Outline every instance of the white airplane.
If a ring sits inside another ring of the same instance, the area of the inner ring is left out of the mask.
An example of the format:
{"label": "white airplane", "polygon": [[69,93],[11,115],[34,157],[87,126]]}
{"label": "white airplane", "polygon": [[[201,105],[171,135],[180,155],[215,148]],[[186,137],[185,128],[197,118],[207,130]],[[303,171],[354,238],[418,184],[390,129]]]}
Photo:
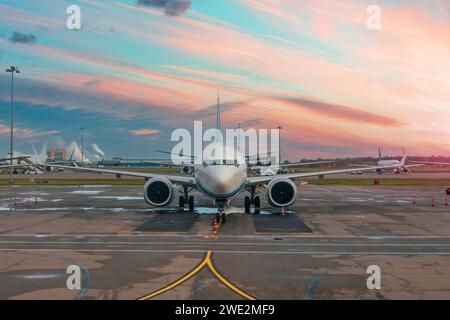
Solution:
{"label": "white airplane", "polygon": [[38,174],[44,172],[34,165],[38,162],[34,162],[31,155],[25,155],[14,151],[14,157],[0,159],[0,163],[1,162],[5,164],[0,165],[0,170],[5,169],[13,168],[13,173],[15,174],[19,173],[17,169],[20,169],[20,172],[26,174]]}
{"label": "white airplane", "polygon": [[[29,157],[27,156],[16,156],[12,157],[0,158],[0,173],[4,172],[1,170],[3,169],[14,168],[15,171],[17,169],[17,165],[25,163],[25,160],[29,161]],[[24,170],[25,172],[25,168],[21,170]]]}
{"label": "white airplane", "polygon": [[[150,205],[156,207],[168,206],[171,202],[176,191],[175,186],[180,186],[184,189],[179,197],[179,207],[183,208],[188,202],[190,212],[194,210],[194,198],[188,194],[195,188],[207,197],[213,200],[218,209],[215,219],[225,221],[225,207],[244,190],[251,194],[245,197],[245,212],[250,214],[250,207],[254,205],[255,213],[260,213],[261,199],[256,194],[256,187],[266,186],[266,196],[269,204],[274,207],[288,207],[296,201],[297,189],[294,179],[343,173],[349,173],[355,169],[344,169],[299,173],[283,174],[272,176],[249,176],[247,163],[239,150],[231,149],[227,146],[218,145],[223,148],[225,157],[221,160],[204,158],[202,164],[193,164],[192,176],[181,175],[159,174],[95,168],[77,167],[45,163],[45,165],[57,168],[99,173],[114,174],[118,177],[125,176],[142,177],[145,181],[143,191],[145,201]],[[369,171],[379,169],[392,169],[398,167],[393,165],[377,166],[360,167],[360,171]],[[217,128],[220,129],[220,107],[218,102],[217,107]]]}
{"label": "white airplane", "polygon": [[[0,169],[14,168],[14,174],[19,173],[16,169],[20,168],[20,172],[24,174],[41,174],[45,172],[57,171],[61,171],[61,169],[55,169],[52,167],[47,165],[47,145],[48,144],[44,143],[39,154],[37,152],[33,144],[31,144],[34,154],[25,154],[17,151],[13,151],[14,157],[0,159],[0,163],[3,162],[4,164],[0,165]],[[51,162],[57,164],[62,164],[71,163],[71,161],[59,162],[61,161]]]}
{"label": "white airplane", "polygon": [[[381,150],[382,149],[378,148],[379,154],[379,159],[376,164],[376,168],[375,170],[378,174],[382,174],[385,167],[389,167],[389,169],[393,169],[394,174],[400,174],[401,171],[410,173],[409,168],[414,167],[423,166],[423,163],[419,164],[406,164],[407,157],[404,149],[402,149],[403,153],[403,157],[400,161],[395,159],[382,159]],[[356,173],[359,174],[366,170],[358,170],[349,173],[354,174]],[[350,164],[351,166],[364,167],[365,165],[354,164]]]}

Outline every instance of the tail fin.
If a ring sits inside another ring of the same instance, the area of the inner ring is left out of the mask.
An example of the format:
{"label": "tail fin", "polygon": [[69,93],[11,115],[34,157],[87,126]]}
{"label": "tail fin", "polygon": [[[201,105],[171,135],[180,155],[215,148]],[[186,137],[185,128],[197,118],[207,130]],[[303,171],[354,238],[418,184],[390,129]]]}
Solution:
{"label": "tail fin", "polygon": [[47,157],[47,141],[45,141],[41,149],[41,151],[39,155],[39,161],[42,163],[46,161]]}
{"label": "tail fin", "polygon": [[381,148],[380,147],[378,148],[379,160],[382,160]]}
{"label": "tail fin", "polygon": [[402,148],[403,156],[400,162],[401,166],[404,166],[406,161],[407,155],[406,157],[406,153],[404,149],[405,148]]}
{"label": "tail fin", "polygon": [[35,157],[38,158],[38,155],[33,143],[31,143],[31,144],[33,151]]}
{"label": "tail fin", "polygon": [[219,91],[217,91],[217,101],[216,118],[216,129],[220,130],[221,128],[221,121],[220,114],[221,116],[220,105],[220,98]]}
{"label": "tail fin", "polygon": [[69,161],[72,161],[75,150],[75,148],[73,148],[70,156]]}
{"label": "tail fin", "polygon": [[33,155],[31,159],[33,163],[37,164],[41,164],[45,162],[47,158],[46,149],[46,143],[44,143],[40,154],[38,154],[33,143],[31,143],[31,144],[33,151]]}

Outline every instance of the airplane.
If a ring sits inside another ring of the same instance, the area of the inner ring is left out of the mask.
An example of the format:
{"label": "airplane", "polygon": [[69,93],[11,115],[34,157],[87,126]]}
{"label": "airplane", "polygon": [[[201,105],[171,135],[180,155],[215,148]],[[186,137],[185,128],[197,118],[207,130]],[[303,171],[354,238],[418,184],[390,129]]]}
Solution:
{"label": "airplane", "polygon": [[43,172],[33,165],[36,163],[31,159],[33,157],[29,155],[20,155],[18,156],[17,156],[5,158],[0,159],[0,163],[5,163],[0,165],[0,173],[2,169],[6,169],[13,168],[13,173],[15,174],[19,173],[18,169],[20,169],[22,173],[27,174],[34,174],[41,173]]}
{"label": "airplane", "polygon": [[14,153],[13,151],[14,157],[0,159],[0,163],[2,162],[6,163],[4,165],[0,165],[0,170],[8,168],[14,168],[14,174],[19,173],[17,169],[21,167],[21,172],[25,174],[41,174],[45,172],[58,171],[63,171],[63,169],[57,169],[47,165],[50,161],[53,164],[59,164],[76,165],[73,159],[72,161],[73,151],[70,160],[62,161],[52,161],[47,160],[47,152],[46,154],[47,145],[48,144],[44,143],[39,154],[37,152],[33,144],[31,144],[34,154],[25,154],[15,151]]}
{"label": "airplane", "polygon": [[[295,179],[352,172],[353,168],[299,173],[282,174],[271,176],[251,176],[244,156],[237,149],[217,143],[224,148],[224,157],[221,162],[214,159],[204,158],[202,164],[193,164],[192,176],[182,175],[160,174],[107,169],[82,167],[76,167],[46,163],[47,166],[78,171],[113,174],[118,177],[125,176],[139,177],[145,180],[143,191],[145,200],[151,207],[164,207],[170,204],[176,191],[175,186],[180,186],[183,190],[179,197],[179,207],[184,208],[187,202],[190,211],[194,211],[194,197],[188,194],[194,189],[198,189],[205,197],[212,199],[217,207],[216,220],[225,223],[226,216],[225,209],[233,198],[237,196],[243,191],[247,191],[250,195],[245,196],[244,203],[245,213],[251,213],[250,208],[254,207],[254,214],[260,213],[261,203],[260,197],[256,195],[256,188],[264,186],[266,190],[266,194],[269,205],[282,208],[290,206],[296,201],[297,187],[294,181]],[[395,169],[398,165],[389,165],[381,166],[377,165],[360,168],[361,171],[370,171],[378,169]],[[220,104],[218,98],[217,109],[217,123],[216,128],[220,131]]]}
{"label": "airplane", "polygon": [[[390,169],[393,169],[394,174],[400,174],[402,171],[410,173],[409,168],[414,167],[422,166],[425,164],[406,164],[407,157],[404,149],[402,149],[403,153],[403,157],[400,161],[395,159],[383,159],[381,153],[381,149],[378,147],[379,159],[376,164],[376,168],[375,170],[378,174],[382,174],[386,166],[390,167]],[[349,173],[354,174],[362,174],[362,170],[358,170]],[[350,166],[363,167],[366,165],[354,164],[349,164]]]}

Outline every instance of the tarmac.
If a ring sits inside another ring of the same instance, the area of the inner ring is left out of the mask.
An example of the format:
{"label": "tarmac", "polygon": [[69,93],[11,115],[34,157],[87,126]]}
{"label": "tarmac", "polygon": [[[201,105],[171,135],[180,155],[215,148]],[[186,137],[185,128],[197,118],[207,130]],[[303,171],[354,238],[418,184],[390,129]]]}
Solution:
{"label": "tarmac", "polygon": [[[213,228],[212,221],[216,212],[210,200],[194,192],[196,212],[178,211],[175,201],[168,208],[152,209],[144,202],[141,186],[23,186],[0,187],[0,299],[308,299],[450,299],[450,211],[443,187],[331,186],[300,186],[296,204],[283,212],[268,205],[262,188],[262,210],[260,215],[243,214],[243,193],[230,205],[226,223]],[[67,289],[69,265],[79,266],[82,280],[80,289]],[[377,265],[381,271],[381,289],[369,289],[367,267]]]}

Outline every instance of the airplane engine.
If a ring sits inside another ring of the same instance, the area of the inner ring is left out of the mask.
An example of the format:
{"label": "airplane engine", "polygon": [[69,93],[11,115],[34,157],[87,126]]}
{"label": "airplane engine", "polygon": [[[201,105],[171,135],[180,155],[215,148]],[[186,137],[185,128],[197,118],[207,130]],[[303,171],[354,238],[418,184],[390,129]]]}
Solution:
{"label": "airplane engine", "polygon": [[173,195],[173,190],[174,188],[172,183],[168,179],[161,177],[156,177],[147,181],[144,186],[144,198],[147,203],[153,206],[161,207],[167,205],[171,202]]}
{"label": "airplane engine", "polygon": [[283,178],[275,179],[269,182],[267,189],[267,198],[270,205],[274,207],[286,207],[291,205],[296,201],[297,188],[294,182],[289,179]]}

